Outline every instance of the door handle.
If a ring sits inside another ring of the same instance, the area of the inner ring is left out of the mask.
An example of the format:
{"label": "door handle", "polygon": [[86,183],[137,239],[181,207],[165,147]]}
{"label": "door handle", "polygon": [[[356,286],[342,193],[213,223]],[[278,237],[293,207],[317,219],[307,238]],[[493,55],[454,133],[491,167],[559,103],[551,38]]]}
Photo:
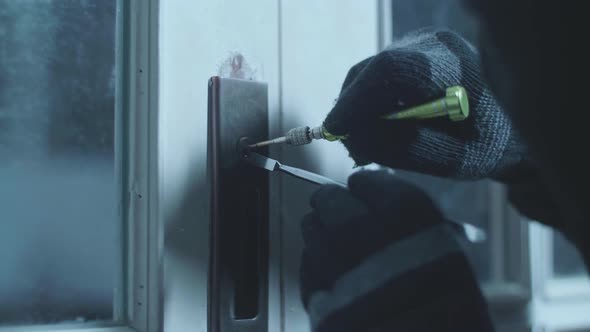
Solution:
{"label": "door handle", "polygon": [[268,119],[267,86],[263,83],[241,80],[213,77],[209,82],[208,133],[208,176],[210,183],[211,202],[210,225],[210,255],[208,293],[208,332],[263,332],[268,330],[268,266],[269,178],[266,171],[243,166],[239,152],[239,138],[246,136],[256,140],[268,139]]}

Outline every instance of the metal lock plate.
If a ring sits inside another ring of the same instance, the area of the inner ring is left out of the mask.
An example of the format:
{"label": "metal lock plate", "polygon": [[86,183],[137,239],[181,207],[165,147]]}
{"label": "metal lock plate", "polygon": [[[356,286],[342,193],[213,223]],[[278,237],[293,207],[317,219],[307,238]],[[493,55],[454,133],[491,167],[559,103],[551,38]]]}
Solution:
{"label": "metal lock plate", "polygon": [[208,170],[211,194],[211,219],[209,291],[208,305],[209,331],[214,332],[252,331],[261,332],[267,331],[268,311],[268,255],[269,193],[268,172],[246,165],[241,161],[239,142],[242,137],[248,137],[250,142],[254,142],[268,139],[268,100],[266,83],[216,77],[212,77],[209,82],[208,133]]}

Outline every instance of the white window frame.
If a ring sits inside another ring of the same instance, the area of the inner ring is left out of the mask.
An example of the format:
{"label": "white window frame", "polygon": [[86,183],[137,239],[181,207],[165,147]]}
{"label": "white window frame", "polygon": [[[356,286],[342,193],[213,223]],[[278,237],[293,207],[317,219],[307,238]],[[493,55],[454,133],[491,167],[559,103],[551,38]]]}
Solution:
{"label": "white window frame", "polygon": [[531,309],[531,317],[535,331],[554,332],[563,331],[590,330],[590,285],[590,281],[586,276],[566,277],[556,277],[553,270],[553,229],[538,223],[530,222],[530,242],[533,294]]}
{"label": "white window frame", "polygon": [[497,330],[502,331],[530,331],[531,327],[528,315],[528,308],[531,297],[530,263],[529,248],[528,222],[517,213],[509,204],[506,188],[501,183],[491,182],[487,184],[489,201],[489,234],[488,241],[491,241],[490,265],[491,271],[491,280],[483,283],[481,287],[486,299]]}
{"label": "white window frame", "polygon": [[530,297],[530,290],[528,244],[528,224],[521,216],[510,207],[505,187],[498,183],[492,182],[487,184],[489,203],[489,241],[491,241],[491,280],[482,286],[489,300],[499,302],[505,305],[509,303],[516,305],[522,305],[527,302]]}
{"label": "white window frame", "polygon": [[124,185],[126,197],[122,197],[122,201],[128,203],[126,220],[128,241],[126,247],[127,253],[126,280],[127,284],[126,305],[122,319],[130,329],[140,332],[159,331],[162,321],[162,277],[163,233],[159,218],[158,135],[158,32],[159,0],[119,0],[121,12],[122,33],[119,54],[123,69],[122,96],[122,109],[128,111],[118,112],[123,116],[127,113],[129,118],[120,122],[127,125],[129,135],[125,143],[128,157],[128,176]]}
{"label": "white window frame", "polygon": [[120,270],[122,293],[114,296],[114,322],[97,322],[0,327],[0,332],[50,331],[55,332],[153,332],[160,331],[162,316],[161,272],[163,236],[158,218],[158,203],[159,199],[158,184],[157,121],[158,117],[157,102],[158,8],[159,0],[117,0],[116,58],[117,78],[115,116],[116,147],[115,166],[119,190],[116,197],[118,213],[121,223],[123,246]]}

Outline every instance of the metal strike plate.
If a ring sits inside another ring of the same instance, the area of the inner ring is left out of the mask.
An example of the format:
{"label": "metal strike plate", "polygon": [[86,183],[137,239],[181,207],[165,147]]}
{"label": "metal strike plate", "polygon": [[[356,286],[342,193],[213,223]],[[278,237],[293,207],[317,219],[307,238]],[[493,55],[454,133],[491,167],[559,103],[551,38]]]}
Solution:
{"label": "metal strike plate", "polygon": [[208,133],[208,161],[211,196],[211,218],[209,292],[208,304],[209,332],[257,331],[263,332],[268,330],[268,250],[269,198],[268,173],[264,170],[244,165],[240,157],[240,138],[247,137],[252,142],[268,139],[268,106],[267,87],[264,83],[242,80],[212,77],[209,82]]}

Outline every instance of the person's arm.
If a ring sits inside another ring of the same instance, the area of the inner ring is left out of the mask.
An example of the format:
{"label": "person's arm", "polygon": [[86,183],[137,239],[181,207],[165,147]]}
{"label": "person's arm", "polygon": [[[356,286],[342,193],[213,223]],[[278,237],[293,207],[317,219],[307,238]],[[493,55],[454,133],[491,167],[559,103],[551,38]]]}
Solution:
{"label": "person's arm", "polygon": [[[478,53],[475,48],[457,34],[447,30],[421,30],[409,34],[391,45],[388,49],[355,65],[349,72],[343,84],[339,99],[325,120],[323,125],[332,133],[338,135],[348,134],[348,138],[342,141],[358,165],[374,162],[390,167],[463,180],[490,178],[508,185],[510,200],[521,213],[530,218],[556,227],[560,227],[559,216],[554,199],[541,181],[538,167],[528,157],[528,148],[514,128],[508,116],[492,94],[483,76]],[[441,118],[415,121],[411,120],[386,121],[378,119],[380,115],[421,103],[443,96],[445,89],[455,85],[461,85],[467,90],[470,107],[470,117],[464,121],[453,122],[446,118]]]}
{"label": "person's arm", "polygon": [[[324,121],[324,125],[329,132],[336,135],[349,135],[342,141],[358,165],[376,162],[390,167],[461,179],[479,179],[501,174],[512,165],[520,162],[526,154],[526,147],[518,142],[510,121],[495,100],[482,77],[479,64],[479,57],[474,47],[458,35],[448,30],[422,30],[410,34],[395,42],[387,49],[359,63],[350,70],[344,82],[337,102]],[[470,115],[465,121],[453,122],[446,118],[387,121],[380,119],[381,115],[429,101],[444,96],[446,88],[461,85],[466,89],[469,101]]]}
{"label": "person's arm", "polygon": [[440,212],[425,193],[416,187],[397,178],[386,171],[361,171],[349,177],[349,189],[333,186],[325,186],[314,194],[311,200],[313,211],[304,218],[302,229],[305,243],[301,268],[301,289],[303,302],[308,312],[313,332],[384,331],[493,331],[492,324],[484,300],[468,262],[459,243],[460,235],[445,222]]}
{"label": "person's arm", "polygon": [[[529,193],[540,197],[539,203],[530,207],[543,206],[543,200],[548,201],[559,221],[559,228],[580,250],[590,270],[590,224],[587,219],[590,214],[588,187],[590,183],[590,159],[586,156],[587,142],[588,67],[590,55],[584,42],[587,38],[586,4],[582,2],[569,2],[564,6],[549,1],[465,0],[479,21],[479,44],[483,71],[491,89],[528,145],[530,158],[535,160],[539,191],[529,189]],[[521,198],[525,199],[530,195],[523,191]]]}

